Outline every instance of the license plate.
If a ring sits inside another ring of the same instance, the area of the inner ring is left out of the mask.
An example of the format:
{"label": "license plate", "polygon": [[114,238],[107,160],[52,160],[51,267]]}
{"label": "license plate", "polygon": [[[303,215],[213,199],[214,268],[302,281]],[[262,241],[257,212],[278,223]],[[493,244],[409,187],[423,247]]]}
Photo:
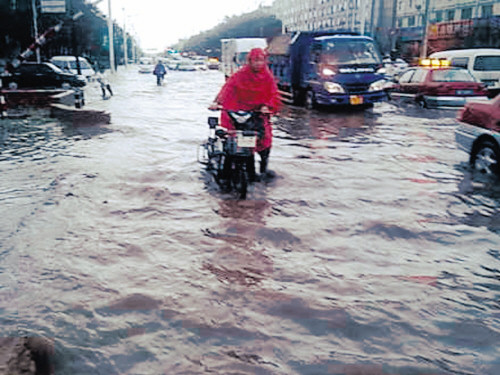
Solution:
{"label": "license plate", "polygon": [[246,136],[240,133],[237,136],[237,141],[238,147],[241,147],[254,148],[256,144],[256,136]]}
{"label": "license plate", "polygon": [[456,95],[469,95],[473,94],[473,90],[456,90]]}
{"label": "license plate", "polygon": [[349,101],[351,105],[358,105],[363,104],[363,96],[357,95],[352,95],[349,97]]}

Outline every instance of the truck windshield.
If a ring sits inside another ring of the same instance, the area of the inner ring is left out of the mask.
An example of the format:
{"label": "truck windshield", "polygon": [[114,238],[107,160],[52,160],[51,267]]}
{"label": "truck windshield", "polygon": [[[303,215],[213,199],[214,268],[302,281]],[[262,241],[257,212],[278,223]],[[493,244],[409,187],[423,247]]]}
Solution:
{"label": "truck windshield", "polygon": [[380,56],[373,42],[364,40],[324,40],[322,44],[322,51],[321,62],[332,65],[368,64],[380,64],[381,61]]}

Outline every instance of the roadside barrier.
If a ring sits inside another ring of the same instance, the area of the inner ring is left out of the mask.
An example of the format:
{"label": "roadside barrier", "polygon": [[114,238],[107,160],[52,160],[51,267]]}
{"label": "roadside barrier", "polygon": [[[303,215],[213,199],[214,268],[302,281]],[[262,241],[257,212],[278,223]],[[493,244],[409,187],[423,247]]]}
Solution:
{"label": "roadside barrier", "polygon": [[75,108],[81,108],[83,107],[85,103],[84,98],[84,94],[83,90],[79,89],[75,89],[74,92],[74,96]]}

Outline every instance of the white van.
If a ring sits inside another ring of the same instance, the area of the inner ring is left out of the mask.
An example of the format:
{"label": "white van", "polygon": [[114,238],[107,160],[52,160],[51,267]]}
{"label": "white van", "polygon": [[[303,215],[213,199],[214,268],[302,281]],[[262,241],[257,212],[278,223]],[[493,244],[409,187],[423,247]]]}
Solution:
{"label": "white van", "polygon": [[[76,56],[55,56],[50,59],[51,63],[57,66],[65,72],[69,72],[73,74],[78,74]],[[80,66],[81,76],[85,77],[89,82],[96,74],[91,65],[87,59],[82,57],[78,57],[78,62]]]}
{"label": "white van", "polygon": [[474,76],[478,80],[487,86],[490,91],[494,91],[496,93],[500,92],[500,49],[490,48],[480,48],[476,49],[472,49],[452,50],[436,52],[430,55],[429,58],[445,59],[449,60],[452,66],[462,67],[468,69]]}
{"label": "white van", "polygon": [[265,38],[234,38],[232,39],[221,39],[221,48],[222,70],[226,78],[226,79],[242,67],[246,62],[246,55],[254,48],[261,48],[263,49],[267,48],[267,42]]}

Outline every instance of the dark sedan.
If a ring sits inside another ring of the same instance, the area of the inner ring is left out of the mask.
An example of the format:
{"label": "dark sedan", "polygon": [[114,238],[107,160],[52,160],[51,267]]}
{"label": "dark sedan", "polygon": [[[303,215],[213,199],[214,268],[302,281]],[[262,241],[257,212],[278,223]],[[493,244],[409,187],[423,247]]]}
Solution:
{"label": "dark sedan", "polygon": [[1,77],[3,87],[7,87],[12,90],[20,88],[26,89],[27,88],[40,89],[59,88],[68,89],[72,87],[82,87],[86,85],[85,79],[72,74],[66,73],[53,64],[46,62],[44,63],[24,63],[17,67],[11,75]]}

